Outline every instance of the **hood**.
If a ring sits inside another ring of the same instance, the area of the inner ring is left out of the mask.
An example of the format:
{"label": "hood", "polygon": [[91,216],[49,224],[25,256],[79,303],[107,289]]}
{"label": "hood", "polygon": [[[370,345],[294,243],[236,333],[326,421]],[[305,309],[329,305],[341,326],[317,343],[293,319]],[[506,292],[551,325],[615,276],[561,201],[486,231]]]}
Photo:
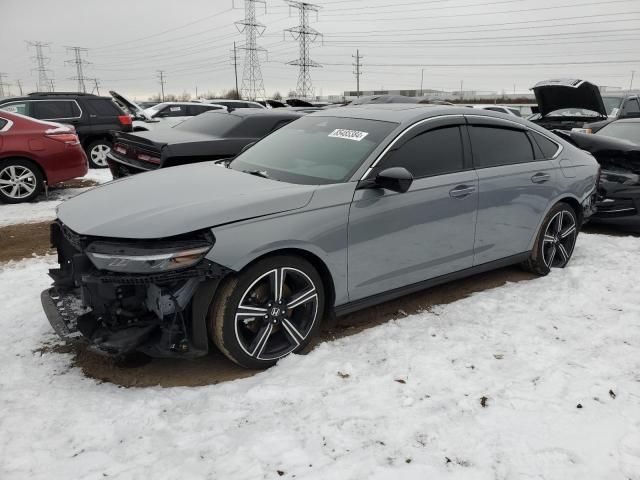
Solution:
{"label": "hood", "polygon": [[145,112],[143,108],[114,91],[109,91],[110,94],[117,102],[121,104],[135,116],[146,121],[152,121],[153,119]]}
{"label": "hood", "polygon": [[560,79],[558,80],[549,80],[540,82],[532,88],[538,104],[539,112],[543,117],[554,111],[567,108],[577,108],[586,109],[600,114],[606,118],[607,114],[598,86],[584,80],[572,79]]}
{"label": "hood", "polygon": [[169,237],[228,223],[302,208],[310,201],[316,187],[279,182],[224,168],[211,162],[206,162],[157,170],[118,180],[95,188],[63,203],[58,209],[58,218],[72,230],[81,235],[136,239],[151,239]]}
{"label": "hood", "polygon": [[120,140],[125,140],[129,142],[159,147],[166,145],[173,145],[187,143],[207,142],[221,138],[212,135],[182,130],[167,127],[165,128],[154,128],[153,130],[130,133],[118,133],[116,137]]}

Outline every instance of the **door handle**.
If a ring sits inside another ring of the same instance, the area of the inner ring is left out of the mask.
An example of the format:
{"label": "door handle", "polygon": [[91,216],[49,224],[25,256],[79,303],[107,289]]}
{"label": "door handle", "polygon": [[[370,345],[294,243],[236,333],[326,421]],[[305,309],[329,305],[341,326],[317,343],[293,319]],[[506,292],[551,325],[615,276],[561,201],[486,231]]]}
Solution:
{"label": "door handle", "polygon": [[546,173],[538,172],[540,173],[537,173],[531,177],[531,181],[534,183],[544,183],[550,180],[550,175]]}
{"label": "door handle", "polygon": [[476,191],[476,189],[474,186],[462,185],[458,185],[453,189],[449,191],[450,197],[455,198],[464,198],[470,195]]}

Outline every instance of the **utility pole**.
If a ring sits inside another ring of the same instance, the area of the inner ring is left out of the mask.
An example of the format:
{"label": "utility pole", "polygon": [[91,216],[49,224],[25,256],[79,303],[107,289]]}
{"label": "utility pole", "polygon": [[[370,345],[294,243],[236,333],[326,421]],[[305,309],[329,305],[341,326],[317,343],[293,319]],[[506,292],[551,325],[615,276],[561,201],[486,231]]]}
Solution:
{"label": "utility pole", "polygon": [[240,99],[240,92],[238,88],[238,80],[237,59],[237,50],[236,43],[234,40],[233,45],[233,59],[234,65],[235,83],[236,99]]}
{"label": "utility pole", "polygon": [[[10,96],[8,88],[9,84],[4,81],[7,77],[6,73],[0,72],[0,98],[4,98],[6,96]],[[5,85],[7,88],[6,93],[5,90]]]}
{"label": "utility pole", "polygon": [[633,84],[635,72],[635,70],[632,70],[631,73],[630,85],[629,90],[630,92],[633,88]]}
{"label": "utility pole", "polygon": [[258,22],[256,18],[256,3],[263,3],[266,14],[266,0],[244,0],[245,16],[243,20],[235,23],[239,32],[245,34],[245,44],[242,48],[245,52],[241,92],[243,98],[251,100],[262,100],[266,98],[259,58],[259,52],[266,52],[265,49],[257,45],[257,38],[263,35],[266,28],[264,24]]}
{"label": "utility pole", "polygon": [[355,64],[353,64],[354,68],[355,68],[354,75],[356,76],[357,86],[356,95],[358,99],[360,96],[360,88],[361,64],[361,60],[362,58],[359,53],[359,49],[357,49],[356,54],[355,56],[351,55],[355,60]]}
{"label": "utility pole", "polygon": [[164,75],[164,70],[159,70],[157,71],[161,89],[161,102],[164,102],[165,96],[164,89],[166,81]]}
{"label": "utility pole", "polygon": [[77,91],[81,93],[86,93],[86,85],[85,81],[90,79],[84,76],[84,72],[83,69],[84,65],[88,64],[89,62],[83,58],[83,54],[87,53],[89,49],[85,48],[76,46],[67,46],[66,48],[68,52],[72,52],[74,58],[65,61],[65,64],[70,64],[75,65],[76,71],[76,76],[68,79],[77,81]]}
{"label": "utility pole", "polygon": [[461,80],[460,83],[460,100],[462,101],[464,97],[463,92],[463,80]]}
{"label": "utility pole", "polygon": [[21,96],[23,95],[23,91],[22,84],[20,79],[17,79],[16,82],[16,84],[19,90]]}
{"label": "utility pole", "polygon": [[53,91],[53,81],[49,79],[48,73],[50,72],[46,67],[50,59],[44,55],[43,49],[49,47],[50,44],[39,41],[28,41],[27,46],[35,48],[36,56],[31,58],[36,61],[36,68],[38,75],[37,91],[41,92],[44,91]]}
{"label": "utility pole", "polygon": [[302,98],[312,98],[314,93],[313,87],[310,74],[310,68],[314,68],[321,67],[321,65],[311,60],[309,54],[310,44],[316,41],[318,37],[322,37],[322,34],[309,26],[309,12],[316,12],[317,17],[320,7],[317,5],[295,0],[284,0],[291,8],[299,9],[299,25],[285,30],[285,32],[289,32],[294,39],[299,41],[299,58],[295,60],[288,62],[289,65],[299,66],[299,73],[297,87],[297,94]]}
{"label": "utility pole", "polygon": [[97,95],[100,95],[100,91],[99,90],[100,86],[100,82],[99,79],[95,78],[92,79],[94,86],[92,90],[92,94],[95,91]]}
{"label": "utility pole", "polygon": [[55,86],[54,79],[49,79],[49,84],[50,92],[55,92]]}
{"label": "utility pole", "polygon": [[423,88],[424,72],[424,68],[422,68],[421,71],[421,75],[420,92],[420,97],[424,96],[423,95]]}

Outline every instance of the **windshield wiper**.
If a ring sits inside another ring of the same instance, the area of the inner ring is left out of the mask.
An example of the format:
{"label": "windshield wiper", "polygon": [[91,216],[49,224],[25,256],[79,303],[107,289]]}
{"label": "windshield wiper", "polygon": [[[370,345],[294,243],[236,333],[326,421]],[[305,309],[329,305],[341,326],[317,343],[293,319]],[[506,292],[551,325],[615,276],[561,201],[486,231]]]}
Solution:
{"label": "windshield wiper", "polygon": [[266,171],[258,170],[243,170],[243,173],[247,173],[253,175],[268,179],[270,178]]}

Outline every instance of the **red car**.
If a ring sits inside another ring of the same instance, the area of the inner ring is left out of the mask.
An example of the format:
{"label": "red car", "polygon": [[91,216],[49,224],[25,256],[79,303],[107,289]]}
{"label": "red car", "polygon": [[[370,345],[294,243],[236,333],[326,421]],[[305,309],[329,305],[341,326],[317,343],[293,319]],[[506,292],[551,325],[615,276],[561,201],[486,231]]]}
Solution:
{"label": "red car", "polygon": [[0,110],[0,200],[10,204],[33,200],[43,189],[45,185],[51,185],[74,178],[84,176],[88,170],[88,161],[73,127],[34,119]]}

